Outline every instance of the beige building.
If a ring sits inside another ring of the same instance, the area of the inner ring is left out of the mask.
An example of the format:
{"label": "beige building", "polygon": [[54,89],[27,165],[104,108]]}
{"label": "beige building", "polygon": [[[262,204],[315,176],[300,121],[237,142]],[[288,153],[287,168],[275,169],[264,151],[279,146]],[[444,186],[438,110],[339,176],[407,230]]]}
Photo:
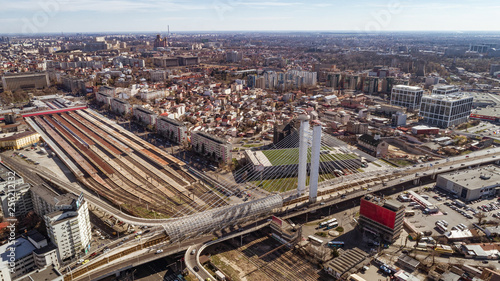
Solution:
{"label": "beige building", "polygon": [[27,73],[11,74],[7,74],[2,77],[2,82],[4,90],[8,90],[13,91],[20,89],[39,89],[46,88],[50,87],[50,84],[48,74],[45,72],[41,73]]}
{"label": "beige building", "polygon": [[7,137],[1,138],[0,139],[0,148],[11,149],[20,149],[31,145],[40,141],[40,135],[36,132],[27,131],[22,133],[12,135]]}

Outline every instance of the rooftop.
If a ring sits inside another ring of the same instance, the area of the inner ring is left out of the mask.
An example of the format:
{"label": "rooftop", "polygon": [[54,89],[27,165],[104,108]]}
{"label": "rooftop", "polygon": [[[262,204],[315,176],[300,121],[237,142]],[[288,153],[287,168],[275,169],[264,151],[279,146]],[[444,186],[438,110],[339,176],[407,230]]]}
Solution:
{"label": "rooftop", "polygon": [[335,272],[343,274],[364,261],[368,255],[367,253],[363,251],[358,248],[354,248],[346,251],[341,255],[339,257],[335,258],[329,262],[328,261],[327,267],[331,268]]}
{"label": "rooftop", "polygon": [[383,140],[375,140],[374,136],[368,134],[364,134],[359,137],[359,141],[361,141],[370,145],[374,146],[378,146],[382,141]]}
{"label": "rooftop", "polygon": [[462,170],[440,175],[438,176],[466,188],[470,190],[479,189],[490,186],[500,186],[500,167],[493,165],[472,169]]}
{"label": "rooftop", "polygon": [[180,121],[170,118],[169,118],[165,116],[161,116],[158,120],[158,121],[162,120],[168,123],[172,124],[176,126],[184,126],[184,124]]}
{"label": "rooftop", "polygon": [[398,85],[394,86],[393,89],[407,90],[412,91],[422,91],[422,88],[417,86]]}
{"label": "rooftop", "polygon": [[220,138],[216,136],[205,132],[198,131],[191,133],[194,134],[199,135],[203,137],[211,140],[221,144],[230,144],[224,139]]}
{"label": "rooftop", "polygon": [[429,99],[447,101],[458,101],[466,99],[473,99],[473,97],[468,93],[463,92],[461,93],[454,93],[445,95],[441,94],[437,94],[425,95],[421,98],[423,99]]}
{"label": "rooftop", "polygon": [[0,138],[0,141],[7,141],[21,139],[21,138],[36,134],[39,134],[36,132],[35,132],[28,131],[24,132],[12,135],[2,138]]}
{"label": "rooftop", "polygon": [[36,242],[40,242],[44,240],[46,240],[46,238],[36,230],[35,229],[30,231],[26,234],[30,239],[31,239]]}
{"label": "rooftop", "polygon": [[34,185],[31,187],[31,191],[41,198],[46,202],[55,202],[54,199],[56,197],[60,195],[50,188],[50,187],[45,184],[40,184],[42,185]]}
{"label": "rooftop", "polygon": [[134,111],[135,110],[141,111],[147,114],[153,114],[155,113],[151,111],[140,106],[136,106],[138,107],[134,107]]}
{"label": "rooftop", "polygon": [[15,248],[15,260],[19,260],[31,254],[36,248],[27,239],[23,238],[19,238],[15,241],[14,245],[12,245],[8,243],[1,246],[0,247],[0,267],[4,267],[8,266],[9,259],[8,254],[12,252],[7,249],[11,247]]}
{"label": "rooftop", "polygon": [[24,277],[20,279],[17,280],[19,281],[49,281],[57,279],[62,277],[63,275],[52,265],[50,265],[41,270],[37,270],[32,273],[27,275]]}

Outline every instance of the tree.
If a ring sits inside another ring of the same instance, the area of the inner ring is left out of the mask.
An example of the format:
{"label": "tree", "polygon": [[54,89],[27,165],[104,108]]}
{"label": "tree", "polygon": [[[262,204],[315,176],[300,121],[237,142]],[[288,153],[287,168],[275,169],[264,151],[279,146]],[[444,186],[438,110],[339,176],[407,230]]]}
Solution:
{"label": "tree", "polygon": [[422,238],[422,234],[420,233],[419,232],[415,238],[415,242],[416,242],[414,246],[416,248],[419,243],[420,242]]}
{"label": "tree", "polygon": [[478,220],[478,224],[481,225],[483,221],[483,219],[487,217],[484,213],[479,213],[475,214],[475,215]]}

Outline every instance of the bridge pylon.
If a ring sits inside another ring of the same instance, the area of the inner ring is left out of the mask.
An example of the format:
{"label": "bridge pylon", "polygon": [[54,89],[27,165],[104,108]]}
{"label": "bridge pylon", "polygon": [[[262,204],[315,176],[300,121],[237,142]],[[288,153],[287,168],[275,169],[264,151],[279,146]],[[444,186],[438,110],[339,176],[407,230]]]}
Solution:
{"label": "bridge pylon", "polygon": [[299,137],[299,157],[298,172],[298,176],[297,195],[300,196],[304,195],[306,187],[307,169],[307,160],[308,140],[308,136],[310,129],[309,124],[308,117],[304,115],[297,117],[300,122]]}
{"label": "bridge pylon", "polygon": [[311,162],[309,188],[309,203],[315,203],[317,199],[318,188],[319,170],[320,160],[321,142],[321,138],[322,128],[320,124],[315,124],[313,128],[312,148],[311,155]]}

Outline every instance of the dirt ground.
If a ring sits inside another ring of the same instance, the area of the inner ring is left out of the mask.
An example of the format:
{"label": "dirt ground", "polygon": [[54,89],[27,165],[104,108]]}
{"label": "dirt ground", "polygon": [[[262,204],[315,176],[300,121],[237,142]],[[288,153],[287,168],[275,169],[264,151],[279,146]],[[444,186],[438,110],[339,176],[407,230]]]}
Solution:
{"label": "dirt ground", "polygon": [[409,161],[411,159],[418,159],[421,155],[412,154],[403,150],[402,149],[392,145],[389,145],[389,153],[392,157],[393,158],[403,158],[407,156],[408,156]]}
{"label": "dirt ground", "polygon": [[259,234],[246,236],[242,238],[243,245],[239,246],[241,242],[239,238],[228,241],[211,249],[211,261],[234,280],[249,281],[274,280],[323,280],[316,265],[311,263],[291,250],[285,247],[274,239],[264,234],[260,233]]}

